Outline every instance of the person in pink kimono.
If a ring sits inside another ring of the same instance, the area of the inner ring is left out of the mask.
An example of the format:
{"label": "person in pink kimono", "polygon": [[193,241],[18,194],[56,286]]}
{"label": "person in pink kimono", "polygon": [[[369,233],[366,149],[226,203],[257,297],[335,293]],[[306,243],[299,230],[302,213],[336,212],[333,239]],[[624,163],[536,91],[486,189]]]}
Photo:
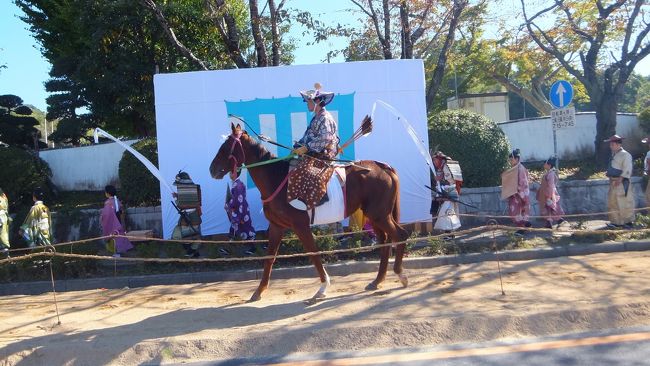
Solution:
{"label": "person in pink kimono", "polygon": [[536,196],[540,210],[540,214],[545,217],[546,222],[545,225],[546,228],[552,228],[555,221],[559,224],[565,221],[562,217],[564,212],[560,204],[560,196],[557,189],[557,184],[559,180],[556,168],[557,160],[555,157],[550,157],[544,164],[545,173],[541,179],[541,185],[538,190]]}
{"label": "person in pink kimono", "polygon": [[[116,188],[111,185],[105,186],[105,195],[107,199],[104,203],[104,207],[101,211],[101,218],[102,232],[103,236],[118,235],[125,235],[125,231],[122,224],[118,218],[122,209],[121,203],[116,195]],[[119,257],[124,253],[133,248],[133,246],[128,239],[119,237],[121,238],[112,238],[106,241],[107,250],[113,253],[113,256]]]}
{"label": "person in pink kimono", "polygon": [[[529,175],[527,170],[520,162],[520,149],[514,149],[509,156],[509,162],[512,167],[517,167],[518,175],[517,193],[508,198],[508,208],[509,214],[516,226],[523,228],[532,226],[529,221],[530,207]],[[516,230],[515,235],[522,236],[527,232],[524,230]]]}

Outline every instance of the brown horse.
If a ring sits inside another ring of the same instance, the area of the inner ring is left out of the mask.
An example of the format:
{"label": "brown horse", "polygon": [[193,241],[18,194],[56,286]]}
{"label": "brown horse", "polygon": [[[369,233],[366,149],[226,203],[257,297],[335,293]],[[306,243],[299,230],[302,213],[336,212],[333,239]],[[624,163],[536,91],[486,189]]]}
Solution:
{"label": "brown horse", "polygon": [[[365,216],[369,219],[376,234],[379,243],[384,243],[388,238],[391,242],[404,241],[409,234],[399,225],[399,181],[395,170],[386,164],[374,161],[361,161],[346,167],[346,213],[350,214],[361,208]],[[286,229],[292,229],[301,241],[305,250],[310,253],[318,251],[310,227],[310,219],[307,212],[292,207],[287,201],[287,193],[285,181],[289,171],[289,163],[285,160],[251,168],[249,173],[259,190],[264,201],[275,194],[271,200],[263,204],[264,213],[270,224],[268,232],[268,255],[277,255],[281,240]],[[273,155],[237,125],[231,124],[232,133],[220,147],[210,166],[210,175],[216,179],[221,179],[229,172],[243,165],[248,165],[272,159]],[[320,277],[321,287],[312,299],[324,298],[330,282],[329,276],[323,266],[320,256],[310,256],[311,261],[316,268]],[[366,290],[376,290],[381,282],[385,279],[391,247],[387,246],[380,249],[381,258],[377,278],[367,286]],[[274,259],[265,260],[263,276],[258,288],[249,301],[257,301],[268,286]],[[405,288],[409,280],[403,272],[402,261],[406,244],[399,244],[396,249],[394,270]]]}

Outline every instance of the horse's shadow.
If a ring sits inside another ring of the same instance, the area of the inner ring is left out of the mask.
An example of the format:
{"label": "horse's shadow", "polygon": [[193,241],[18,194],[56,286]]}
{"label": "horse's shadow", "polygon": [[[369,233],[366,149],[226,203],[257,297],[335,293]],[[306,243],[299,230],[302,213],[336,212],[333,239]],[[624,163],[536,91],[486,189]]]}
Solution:
{"label": "horse's shadow", "polygon": [[[67,364],[108,364],[117,360],[119,355],[141,342],[153,339],[162,339],[190,334],[210,329],[225,329],[243,327],[285,319],[341,305],[357,294],[348,294],[330,298],[307,307],[303,301],[263,306],[255,306],[251,304],[231,304],[214,308],[182,309],[155,316],[133,323],[114,327],[76,332],[74,330],[23,339],[8,345],[0,350],[0,359],[8,359],[11,355],[28,354],[15,365],[34,365],[49,364],[48,355],[67,353],[61,362]],[[97,352],[93,350],[110,348],[110,352]],[[61,320],[65,325],[65,317]]]}

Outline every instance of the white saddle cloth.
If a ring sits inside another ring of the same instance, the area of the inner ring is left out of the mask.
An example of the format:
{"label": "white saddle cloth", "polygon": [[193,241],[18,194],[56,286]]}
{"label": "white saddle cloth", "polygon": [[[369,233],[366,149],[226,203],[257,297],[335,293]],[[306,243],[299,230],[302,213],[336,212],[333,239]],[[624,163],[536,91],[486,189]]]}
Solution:
{"label": "white saddle cloth", "polygon": [[330,179],[327,186],[327,193],[329,200],[325,203],[319,206],[315,207],[313,220],[312,217],[312,210],[307,210],[311,221],[313,221],[312,225],[320,225],[339,222],[345,219],[345,203],[343,189],[346,177],[344,167],[336,167],[334,173]]}

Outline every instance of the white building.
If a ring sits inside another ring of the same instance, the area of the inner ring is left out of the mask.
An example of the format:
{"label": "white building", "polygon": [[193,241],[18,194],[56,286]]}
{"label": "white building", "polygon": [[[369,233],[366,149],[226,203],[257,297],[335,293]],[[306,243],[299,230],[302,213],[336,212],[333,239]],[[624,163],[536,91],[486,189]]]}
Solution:
{"label": "white building", "polygon": [[510,120],[509,116],[508,93],[504,92],[497,92],[493,93],[469,94],[462,94],[457,97],[459,98],[453,97],[447,99],[447,109],[463,109],[487,116],[487,117],[497,123],[498,123]]}

